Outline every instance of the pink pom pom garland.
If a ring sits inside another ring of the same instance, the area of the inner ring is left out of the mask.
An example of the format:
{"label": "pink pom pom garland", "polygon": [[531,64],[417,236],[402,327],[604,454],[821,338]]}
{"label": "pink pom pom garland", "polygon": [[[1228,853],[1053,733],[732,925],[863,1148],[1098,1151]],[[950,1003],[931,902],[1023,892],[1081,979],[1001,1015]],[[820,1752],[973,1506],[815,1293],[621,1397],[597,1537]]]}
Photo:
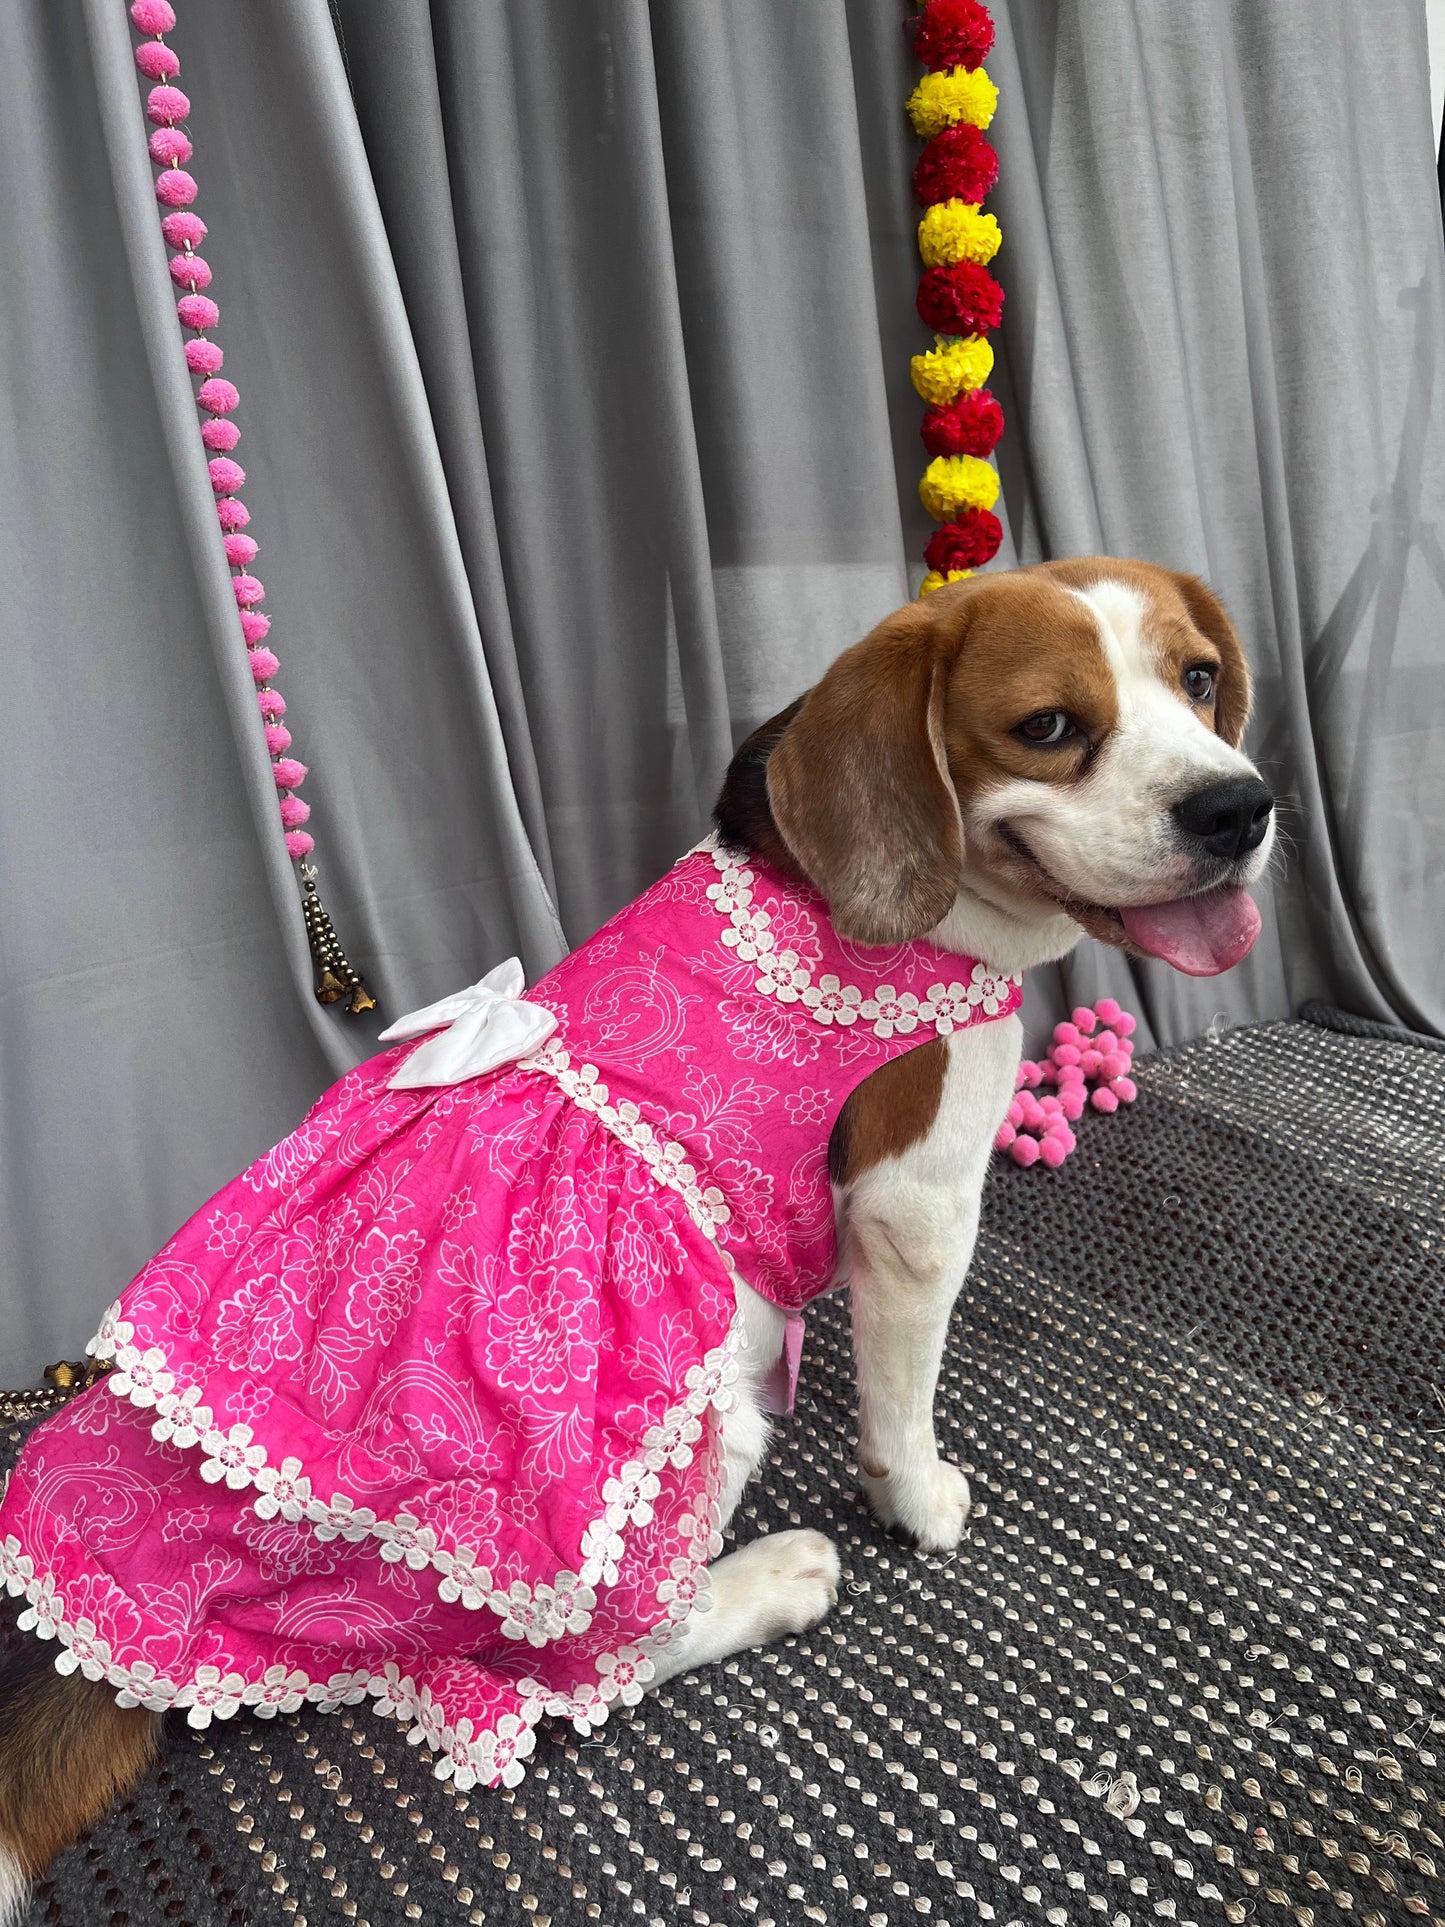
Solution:
{"label": "pink pom pom garland", "polygon": [[324,1004],[345,1000],[349,1012],[362,1012],[376,1007],[358,973],[345,957],[316,890],[312,836],[301,827],[310,817],[310,806],[294,793],[307,777],[307,766],[287,753],[292,748],[292,732],[280,721],[287,704],[270,686],[280,661],[264,643],[271,620],[256,607],[265,597],[264,585],[248,570],[259,550],[255,539],[242,533],[251,517],[238,495],[246,480],[245,470],[229,455],[241,439],[236,424],[228,419],[240,405],[240,393],[230,381],[218,377],[225,357],[208,335],[220,319],[219,305],[204,292],[214,279],[211,267],[195,250],[207,236],[207,224],[191,210],[200,188],[186,168],[194,153],[192,138],[181,125],[191,114],[191,100],[174,82],[180,71],[180,59],[163,38],[176,27],[176,11],[170,0],[133,0],[129,17],[144,38],[135,49],[135,65],[152,83],[144,109],[155,130],[148,138],[148,152],[158,168],[154,193],[163,210],[161,234],[175,253],[168,266],[171,279],[183,292],[177,303],[177,317],[191,335],[184,348],[187,368],[202,380],[194,398],[203,416],[201,431],[226,559],[233,572],[233,590],[277,790],[285,848],[298,867],[306,931],[317,973],[316,995]]}
{"label": "pink pom pom garland", "polygon": [[[1094,1007],[1077,1007],[1069,1020],[1056,1025],[1048,1053],[1042,1061],[1025,1060],[1018,1069],[1016,1094],[994,1140],[996,1149],[1024,1167],[1039,1162],[1056,1169],[1077,1146],[1072,1124],[1079,1120],[1086,1105],[1104,1114],[1135,1101],[1138,1089],[1127,1073],[1132,1061],[1135,1020],[1112,999],[1105,998]],[[1055,1093],[1035,1095],[1046,1083],[1055,1085]]]}

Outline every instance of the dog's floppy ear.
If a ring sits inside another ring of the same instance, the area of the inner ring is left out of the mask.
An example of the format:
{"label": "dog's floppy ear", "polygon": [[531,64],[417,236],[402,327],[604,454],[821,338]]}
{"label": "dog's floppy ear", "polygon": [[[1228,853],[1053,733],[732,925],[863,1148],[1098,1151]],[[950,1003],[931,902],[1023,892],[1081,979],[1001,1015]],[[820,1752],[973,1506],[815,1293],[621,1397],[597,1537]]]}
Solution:
{"label": "dog's floppy ear", "polygon": [[1193,623],[1218,652],[1221,664],[1214,700],[1215,732],[1233,748],[1240,745],[1250,712],[1252,697],[1251,679],[1238,636],[1221,602],[1201,580],[1191,575],[1174,573],[1173,577]]}
{"label": "dog's floppy ear", "polygon": [[844,937],[874,945],[915,939],[937,924],[952,906],[959,886],[964,841],[957,799],[948,774],[942,726],[945,691],[966,623],[958,594],[940,590],[929,602],[948,597],[947,620],[915,604],[893,615],[840,658],[806,697],[767,760],[767,792],[774,820],[789,850],[827,901],[834,928]]}

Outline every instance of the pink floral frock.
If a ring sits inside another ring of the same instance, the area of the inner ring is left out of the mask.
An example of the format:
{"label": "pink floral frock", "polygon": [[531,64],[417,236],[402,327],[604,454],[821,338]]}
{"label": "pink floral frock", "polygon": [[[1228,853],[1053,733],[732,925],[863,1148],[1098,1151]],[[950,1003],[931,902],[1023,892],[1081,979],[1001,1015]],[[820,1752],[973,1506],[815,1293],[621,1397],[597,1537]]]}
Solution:
{"label": "pink floral frock", "polygon": [[19,1624],[58,1644],[57,1667],[111,1682],[122,1705],[186,1709],[190,1721],[371,1701],[437,1752],[436,1772],[462,1786],[518,1780],[542,1715],[566,1715],[584,1732],[642,1694],[656,1653],[706,1592],[706,1562],[719,1551],[720,1430],[737,1374],[736,1278],[792,1313],[833,1282],[837,1258],[826,1144],[842,1101],[874,1068],[921,1041],[1016,1010],[1018,981],[921,942],[878,951],[839,940],[818,897],[765,867],[704,845],[519,1000],[492,1002],[552,1033],[518,1059],[456,1082],[396,1087],[418,1046],[402,1044],[343,1076],[293,1133],[198,1211],[108,1311],[91,1349],[117,1369],[32,1434],[0,1504],[0,1576],[26,1603]]}

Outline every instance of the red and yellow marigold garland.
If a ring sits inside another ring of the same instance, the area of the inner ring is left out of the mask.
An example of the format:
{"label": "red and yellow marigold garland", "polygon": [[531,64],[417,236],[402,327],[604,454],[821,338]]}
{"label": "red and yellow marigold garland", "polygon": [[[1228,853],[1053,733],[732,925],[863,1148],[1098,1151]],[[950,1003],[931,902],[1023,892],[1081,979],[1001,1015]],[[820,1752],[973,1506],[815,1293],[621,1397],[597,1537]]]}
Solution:
{"label": "red and yellow marigold garland", "polygon": [[911,94],[907,107],[914,129],[927,143],[913,176],[916,196],[924,211],[917,230],[924,270],[916,299],[920,317],[936,331],[934,347],[911,360],[913,384],[928,406],[921,433],[931,459],[920,484],[920,498],[940,525],[923,552],[929,568],[919,592],[924,595],[990,561],[1000,546],[1003,529],[992,511],[999,489],[998,475],[987,460],[1003,431],[1003,411],[984,385],[995,361],[987,336],[1001,321],[1003,290],[986,270],[1002,242],[997,220],[979,208],[997,179],[997,154],[983,136],[996,108],[997,90],[980,64],[993,45],[993,21],[978,0],[928,0],[914,24],[914,51],[929,70]]}

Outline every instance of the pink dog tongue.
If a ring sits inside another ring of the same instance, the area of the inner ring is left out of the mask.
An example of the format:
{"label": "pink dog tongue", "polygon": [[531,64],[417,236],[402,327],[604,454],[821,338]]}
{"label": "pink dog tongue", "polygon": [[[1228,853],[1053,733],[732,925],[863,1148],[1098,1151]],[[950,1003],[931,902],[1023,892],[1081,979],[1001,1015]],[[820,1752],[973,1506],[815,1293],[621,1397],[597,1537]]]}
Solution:
{"label": "pink dog tongue", "polygon": [[1152,905],[1121,908],[1119,912],[1129,939],[1140,949],[1191,976],[1204,977],[1220,974],[1240,962],[1251,950],[1261,927],[1260,911],[1243,888],[1227,886],[1196,897]]}

